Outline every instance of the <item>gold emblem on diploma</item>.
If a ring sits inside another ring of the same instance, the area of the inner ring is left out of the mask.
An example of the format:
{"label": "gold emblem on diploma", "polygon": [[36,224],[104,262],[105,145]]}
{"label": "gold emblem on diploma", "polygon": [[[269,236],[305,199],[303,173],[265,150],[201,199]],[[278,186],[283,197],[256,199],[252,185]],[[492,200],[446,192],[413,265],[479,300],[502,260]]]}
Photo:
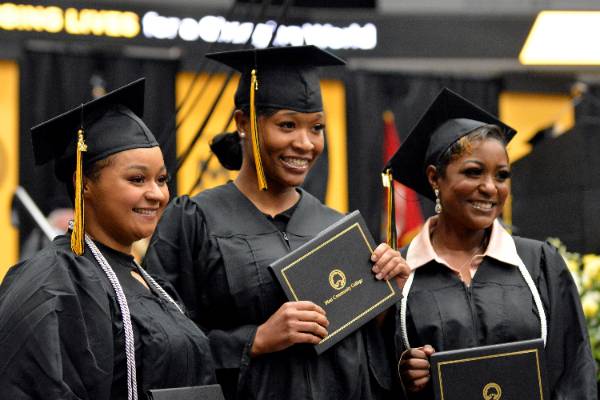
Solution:
{"label": "gold emblem on diploma", "polygon": [[336,290],[340,290],[344,288],[346,285],[346,277],[343,271],[342,271],[338,269],[335,269],[330,272],[329,277],[329,282],[330,286]]}
{"label": "gold emblem on diploma", "polygon": [[500,386],[493,382],[489,382],[483,389],[483,399],[486,400],[500,400],[502,395],[502,391]]}

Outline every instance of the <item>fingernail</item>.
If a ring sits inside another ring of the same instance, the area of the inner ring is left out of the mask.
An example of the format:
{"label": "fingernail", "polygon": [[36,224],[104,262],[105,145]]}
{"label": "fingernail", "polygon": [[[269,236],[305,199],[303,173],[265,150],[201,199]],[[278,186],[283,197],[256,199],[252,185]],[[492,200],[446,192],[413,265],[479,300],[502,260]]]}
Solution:
{"label": "fingernail", "polygon": [[379,280],[381,280],[382,276],[382,275],[383,274],[380,273],[376,274],[376,278]]}
{"label": "fingernail", "polygon": [[376,255],[374,254],[372,254],[371,259],[372,261],[376,261],[377,259]]}

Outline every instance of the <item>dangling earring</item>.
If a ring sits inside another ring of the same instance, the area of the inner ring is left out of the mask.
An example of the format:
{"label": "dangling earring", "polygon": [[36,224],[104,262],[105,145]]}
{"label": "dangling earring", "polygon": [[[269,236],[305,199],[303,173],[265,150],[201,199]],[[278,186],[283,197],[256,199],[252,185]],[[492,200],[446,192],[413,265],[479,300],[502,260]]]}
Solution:
{"label": "dangling earring", "polygon": [[442,207],[439,196],[439,191],[436,187],[434,190],[435,198],[436,196],[435,205],[435,209],[434,209],[436,214],[440,214],[442,210]]}
{"label": "dangling earring", "polygon": [[240,138],[245,138],[245,133],[244,131],[240,131],[239,134]]}

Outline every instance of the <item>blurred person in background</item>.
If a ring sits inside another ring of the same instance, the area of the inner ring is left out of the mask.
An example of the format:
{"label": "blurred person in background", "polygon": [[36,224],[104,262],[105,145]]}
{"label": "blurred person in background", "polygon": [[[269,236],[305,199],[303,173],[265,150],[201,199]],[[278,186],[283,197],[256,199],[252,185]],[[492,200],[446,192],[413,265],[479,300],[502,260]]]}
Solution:
{"label": "blurred person in background", "polygon": [[[27,237],[21,246],[20,257],[19,261],[23,261],[29,258],[51,243],[51,241],[41,229],[36,226]],[[62,235],[66,233],[68,229],[69,221],[73,219],[73,208],[69,207],[58,207],[60,208],[55,208],[47,215],[47,221],[52,228],[55,236]]]}

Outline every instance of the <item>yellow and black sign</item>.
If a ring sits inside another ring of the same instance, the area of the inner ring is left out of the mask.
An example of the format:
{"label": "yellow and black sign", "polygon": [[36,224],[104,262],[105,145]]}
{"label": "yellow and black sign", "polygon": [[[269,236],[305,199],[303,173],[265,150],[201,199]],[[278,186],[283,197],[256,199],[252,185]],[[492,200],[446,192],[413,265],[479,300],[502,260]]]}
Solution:
{"label": "yellow and black sign", "polygon": [[0,243],[0,281],[2,280],[8,268],[17,261],[18,243],[18,236],[17,231],[11,224],[11,209],[12,197],[18,182],[18,151],[19,129],[18,121],[19,115],[18,109],[19,99],[19,72],[16,62],[0,61],[0,80],[3,84],[3,88],[0,92],[0,120],[2,124],[0,135],[0,229],[2,236]]}
{"label": "yellow and black sign", "polygon": [[8,31],[27,31],[53,33],[64,33],[74,35],[86,35],[129,38],[134,38],[140,33],[141,29],[140,19],[137,13],[130,11],[110,10],[86,8],[63,8],[56,6],[52,6],[6,3],[0,3],[0,29]]}

